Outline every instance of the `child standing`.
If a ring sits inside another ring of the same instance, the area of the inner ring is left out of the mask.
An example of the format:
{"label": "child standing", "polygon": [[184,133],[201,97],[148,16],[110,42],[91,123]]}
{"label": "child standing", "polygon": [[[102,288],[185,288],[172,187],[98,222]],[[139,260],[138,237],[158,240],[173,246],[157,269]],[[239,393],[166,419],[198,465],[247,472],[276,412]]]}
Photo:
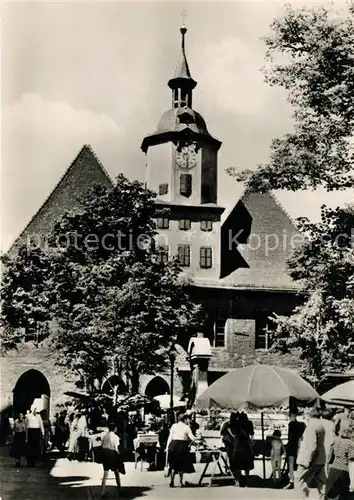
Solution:
{"label": "child standing", "polygon": [[272,474],[273,482],[279,482],[281,479],[281,462],[282,456],[285,452],[284,445],[281,438],[281,431],[277,429],[273,433],[271,443],[271,452]]}
{"label": "child standing", "polygon": [[120,472],[125,473],[124,464],[121,458],[119,451],[119,447],[120,441],[119,437],[115,433],[116,429],[116,425],[113,423],[108,423],[108,431],[102,439],[102,463],[104,471],[101,487],[101,498],[105,498],[105,493],[106,481],[108,476],[109,470],[113,471],[115,475],[118,491],[118,495],[120,491]]}

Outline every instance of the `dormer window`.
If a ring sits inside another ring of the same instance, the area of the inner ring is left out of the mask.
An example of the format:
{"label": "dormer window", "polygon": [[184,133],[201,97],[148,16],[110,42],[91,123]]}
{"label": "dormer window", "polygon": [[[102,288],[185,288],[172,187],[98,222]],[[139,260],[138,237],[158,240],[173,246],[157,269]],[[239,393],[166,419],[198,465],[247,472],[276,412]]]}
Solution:
{"label": "dormer window", "polygon": [[181,124],[185,124],[188,125],[192,123],[195,123],[195,119],[194,118],[191,114],[186,111],[179,115],[178,119]]}

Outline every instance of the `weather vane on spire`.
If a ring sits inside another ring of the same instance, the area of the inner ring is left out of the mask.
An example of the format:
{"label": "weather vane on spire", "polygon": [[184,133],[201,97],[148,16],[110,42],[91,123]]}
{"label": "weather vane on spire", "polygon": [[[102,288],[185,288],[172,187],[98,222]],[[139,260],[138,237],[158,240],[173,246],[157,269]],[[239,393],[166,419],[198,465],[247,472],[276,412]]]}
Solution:
{"label": "weather vane on spire", "polygon": [[187,10],[185,9],[183,9],[180,15],[181,15],[182,22],[182,26],[185,26],[185,22],[187,17]]}

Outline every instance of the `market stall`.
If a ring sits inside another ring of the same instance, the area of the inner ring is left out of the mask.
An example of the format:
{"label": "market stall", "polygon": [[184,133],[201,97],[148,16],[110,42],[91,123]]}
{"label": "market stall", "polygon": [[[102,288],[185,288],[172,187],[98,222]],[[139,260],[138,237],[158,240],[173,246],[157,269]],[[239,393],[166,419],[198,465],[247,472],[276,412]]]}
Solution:
{"label": "market stall", "polygon": [[206,409],[214,406],[232,411],[241,409],[250,410],[256,409],[261,410],[261,437],[263,445],[262,455],[264,479],[266,474],[266,467],[264,410],[268,408],[277,408],[289,406],[291,401],[299,405],[307,405],[319,401],[319,395],[302,377],[292,370],[275,366],[258,364],[249,366],[231,371],[212,384],[196,401],[196,408]]}
{"label": "market stall", "polygon": [[135,470],[139,461],[141,462],[141,472],[143,469],[143,462],[153,463],[156,471],[157,467],[159,448],[159,441],[158,434],[150,432],[146,433],[138,433],[137,437],[133,441],[135,460]]}
{"label": "market stall", "polygon": [[208,486],[210,487],[215,479],[220,476],[224,479],[232,479],[236,485],[237,480],[233,475],[229,467],[226,451],[224,447],[222,446],[220,436],[215,435],[215,433],[204,432],[197,440],[196,445],[191,449],[196,453],[197,462],[201,462],[205,464],[197,485],[200,487],[205,477],[209,477]]}

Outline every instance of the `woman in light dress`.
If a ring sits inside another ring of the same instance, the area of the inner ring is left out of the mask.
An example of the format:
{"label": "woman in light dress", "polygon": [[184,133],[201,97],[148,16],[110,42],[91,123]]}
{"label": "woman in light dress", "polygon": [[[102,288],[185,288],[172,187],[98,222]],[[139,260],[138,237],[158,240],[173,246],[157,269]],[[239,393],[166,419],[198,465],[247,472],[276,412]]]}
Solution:
{"label": "woman in light dress", "polygon": [[191,430],[190,425],[190,415],[179,415],[178,423],[173,424],[171,428],[167,444],[168,461],[171,471],[171,476],[170,487],[174,487],[174,480],[177,473],[179,474],[181,487],[184,487],[183,478],[184,473],[193,473],[195,470],[192,461],[189,447],[192,442],[195,442],[196,439]]}
{"label": "woman in light dress", "polygon": [[69,426],[70,432],[68,450],[68,459],[71,460],[77,459],[76,458],[78,451],[78,440],[80,435],[79,422],[79,416],[78,414],[74,414],[69,417]]}

